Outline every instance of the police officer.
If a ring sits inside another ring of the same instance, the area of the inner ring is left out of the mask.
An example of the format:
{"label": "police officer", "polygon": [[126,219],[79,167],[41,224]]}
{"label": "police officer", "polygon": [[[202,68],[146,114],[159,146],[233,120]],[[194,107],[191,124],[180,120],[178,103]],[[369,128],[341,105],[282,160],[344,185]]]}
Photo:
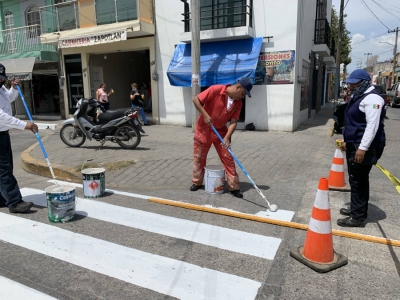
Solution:
{"label": "police officer", "polygon": [[364,227],[367,216],[369,196],[369,174],[373,165],[377,163],[383,152],[385,145],[385,135],[383,122],[385,115],[384,100],[370,84],[371,79],[368,73],[363,70],[359,69],[352,72],[346,81],[352,93],[348,101],[348,105],[345,111],[345,126],[343,130],[344,143],[342,145],[341,150],[346,153],[346,156],[351,194],[350,208],[341,208],[340,213],[349,217],[337,220],[338,225],[346,227]]}
{"label": "police officer", "polygon": [[33,203],[23,201],[17,182],[13,174],[13,160],[10,136],[8,130],[11,128],[15,128],[23,130],[30,130],[33,132],[38,132],[38,126],[34,123],[22,121],[12,116],[11,102],[15,100],[18,96],[18,93],[16,85],[20,83],[19,79],[12,79],[12,88],[8,89],[3,85],[7,79],[4,65],[0,64],[0,205],[7,206],[11,213],[23,213],[29,211],[33,204]]}

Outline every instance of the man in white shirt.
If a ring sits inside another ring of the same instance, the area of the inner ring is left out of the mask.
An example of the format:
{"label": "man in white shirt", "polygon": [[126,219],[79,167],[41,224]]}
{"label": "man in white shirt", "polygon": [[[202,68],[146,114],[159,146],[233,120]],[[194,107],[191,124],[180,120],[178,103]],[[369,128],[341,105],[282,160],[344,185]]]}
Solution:
{"label": "man in white shirt", "polygon": [[12,111],[11,104],[18,96],[18,91],[16,85],[21,83],[19,79],[13,78],[12,83],[12,87],[8,90],[4,85],[7,79],[5,69],[5,67],[0,63],[0,205],[6,205],[11,213],[23,213],[29,211],[34,204],[30,202],[24,202],[17,182],[13,174],[13,159],[9,129],[14,128],[24,130],[30,130],[33,132],[38,132],[38,126],[31,122],[25,122],[12,116]]}

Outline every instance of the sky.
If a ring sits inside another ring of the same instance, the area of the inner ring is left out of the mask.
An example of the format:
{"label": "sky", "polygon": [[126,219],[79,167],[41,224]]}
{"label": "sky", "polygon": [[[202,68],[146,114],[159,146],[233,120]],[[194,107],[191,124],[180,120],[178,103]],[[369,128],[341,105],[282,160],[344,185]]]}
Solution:
{"label": "sky", "polygon": [[[368,56],[367,53],[372,53],[372,55],[378,55],[378,63],[393,58],[393,53],[395,41],[396,33],[388,33],[388,30],[395,30],[397,26],[400,30],[400,0],[344,0],[345,8],[343,13],[347,14],[346,21],[346,29],[350,32],[350,36],[352,43],[352,50],[350,54],[352,61],[347,67],[347,72],[350,73],[362,64],[362,68],[366,67],[366,61]],[[339,15],[341,0],[332,0],[332,4]],[[397,45],[397,52],[400,52],[400,31]]]}

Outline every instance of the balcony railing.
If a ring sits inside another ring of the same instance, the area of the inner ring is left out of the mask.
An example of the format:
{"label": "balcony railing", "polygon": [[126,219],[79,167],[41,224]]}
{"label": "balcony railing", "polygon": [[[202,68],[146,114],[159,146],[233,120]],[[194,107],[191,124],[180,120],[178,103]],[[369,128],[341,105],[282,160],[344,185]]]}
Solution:
{"label": "balcony railing", "polygon": [[55,52],[57,48],[53,45],[41,44],[39,36],[40,34],[40,25],[34,25],[30,26],[4,30],[0,30],[0,55],[6,54],[19,53],[33,51],[48,51]]}
{"label": "balcony railing", "polygon": [[[200,30],[206,30],[227,28],[247,26],[252,27],[252,0],[246,0],[244,5],[244,1],[240,0],[236,1],[229,1],[229,3],[219,3],[207,6],[201,5],[200,10]],[[184,18],[181,22],[184,22],[184,32],[190,32],[190,24],[191,18],[188,5],[184,2],[184,13],[182,14]]]}
{"label": "balcony railing", "polygon": [[329,22],[325,19],[316,19],[315,22],[315,27],[314,44],[318,45],[319,44],[326,44],[331,51],[331,55],[334,51],[334,46],[333,39],[331,39],[330,28]]}
{"label": "balcony railing", "polygon": [[43,33],[49,33],[91,26],[109,24],[134,20],[138,20],[140,10],[140,19],[148,22],[153,23],[153,11],[152,0],[94,0],[91,2],[80,3],[80,1],[75,0],[48,6],[40,7],[41,24]]}

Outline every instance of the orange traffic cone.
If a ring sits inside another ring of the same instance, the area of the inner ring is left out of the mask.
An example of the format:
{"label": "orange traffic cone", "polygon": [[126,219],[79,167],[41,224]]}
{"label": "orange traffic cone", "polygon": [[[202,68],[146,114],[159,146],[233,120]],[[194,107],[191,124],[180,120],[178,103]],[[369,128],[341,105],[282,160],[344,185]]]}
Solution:
{"label": "orange traffic cone", "polygon": [[335,151],[334,157],[332,163],[330,172],[328,177],[329,187],[330,190],[343,191],[350,191],[350,188],[346,185],[345,181],[344,164],[344,156],[340,149],[338,147]]}
{"label": "orange traffic cone", "polygon": [[333,248],[333,243],[331,223],[330,209],[328,191],[328,179],[324,178],[321,178],[319,184],[305,240],[304,246],[291,249],[290,255],[309,267],[318,272],[323,273],[333,270],[347,264],[347,258],[342,255],[335,252]]}

